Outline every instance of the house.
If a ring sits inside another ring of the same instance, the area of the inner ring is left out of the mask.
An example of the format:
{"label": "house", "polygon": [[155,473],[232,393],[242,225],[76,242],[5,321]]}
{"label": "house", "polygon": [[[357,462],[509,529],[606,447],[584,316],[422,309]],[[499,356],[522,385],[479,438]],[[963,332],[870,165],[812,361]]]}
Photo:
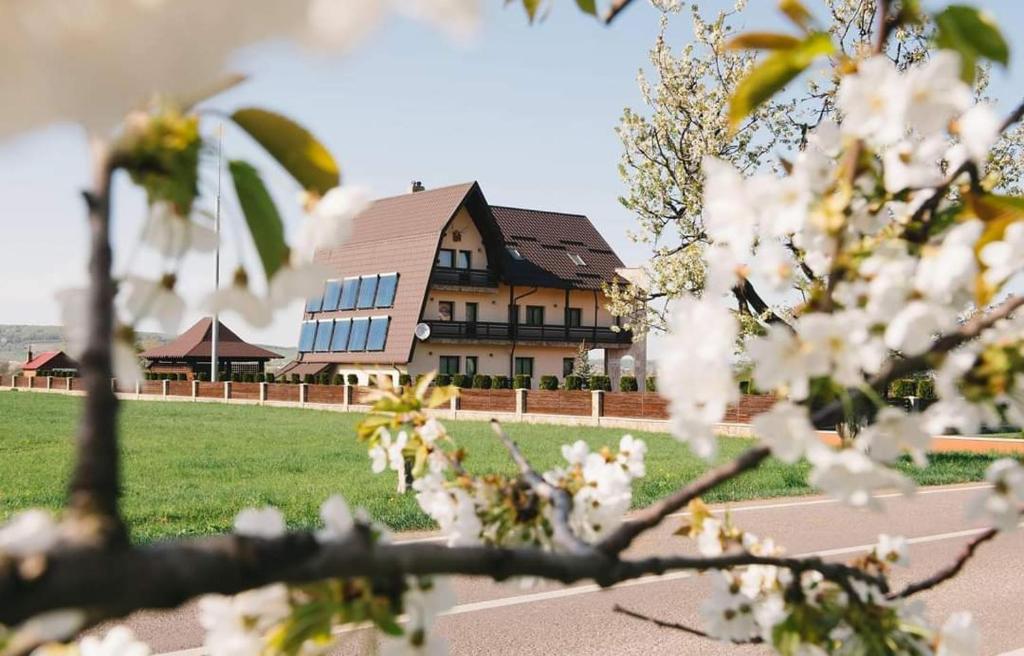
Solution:
{"label": "house", "polygon": [[[193,326],[169,343],[143,351],[139,356],[147,361],[146,371],[156,373],[169,373],[186,374],[189,380],[210,372],[213,320],[207,317],[196,322]],[[236,373],[263,373],[268,360],[284,357],[277,353],[246,342],[222,323],[218,322],[217,352],[219,369],[223,373],[217,378],[226,378]]]}
{"label": "house", "polygon": [[621,358],[629,353],[638,365],[636,375],[644,376],[645,348],[608,313],[601,284],[622,279],[616,272],[624,265],[585,216],[489,205],[476,181],[430,190],[415,182],[411,193],[378,200],[354,219],[353,237],[341,247],[318,252],[315,257],[332,272],[321,296],[310,300],[304,310],[296,361],[282,369],[282,374],[356,374],[362,384],[372,375],[416,375],[433,370],[447,374],[530,375],[535,386],[542,375],[567,376],[579,345],[604,350],[606,371],[617,380]]}
{"label": "house", "polygon": [[37,376],[77,376],[79,364],[63,351],[46,351],[34,356],[29,348],[27,360],[21,367],[21,375],[29,378]]}

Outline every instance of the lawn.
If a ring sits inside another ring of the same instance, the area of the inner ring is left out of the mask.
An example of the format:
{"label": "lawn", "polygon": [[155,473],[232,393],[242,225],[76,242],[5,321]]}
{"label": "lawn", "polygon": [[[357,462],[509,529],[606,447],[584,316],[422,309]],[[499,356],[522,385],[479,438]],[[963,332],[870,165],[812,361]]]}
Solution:
{"label": "lawn", "polygon": [[[355,441],[354,428],[362,415],[308,410],[205,403],[130,401],[122,404],[121,425],[124,480],[123,507],[136,540],[145,541],[170,536],[224,532],[240,508],[270,504],[281,508],[295,528],[315,525],[319,503],[331,493],[341,492],[353,506],[364,506],[372,516],[397,530],[430,528],[431,522],[418,508],[412,495],[397,495],[394,475],[372,475],[364,446]],[[0,394],[0,517],[33,505],[58,509],[63,503],[72,450],[72,437],[81,399],[66,396],[3,390]],[[633,431],[649,443],[648,472],[636,491],[635,504],[644,506],[700,473],[707,465],[690,454],[686,447],[663,434]],[[808,493],[806,464],[790,466],[771,459],[758,469],[726,483],[705,498],[711,502]],[[540,470],[560,462],[560,444],[582,438],[595,447],[616,444],[623,430],[518,424],[506,427]],[[469,451],[468,468],[477,472],[513,472],[506,455],[485,422],[446,421],[450,433]],[[943,454],[935,456],[930,467],[920,472],[904,465],[920,484],[939,484],[979,480],[991,458],[983,455]],[[730,458],[750,445],[750,439],[722,438],[721,459]]]}

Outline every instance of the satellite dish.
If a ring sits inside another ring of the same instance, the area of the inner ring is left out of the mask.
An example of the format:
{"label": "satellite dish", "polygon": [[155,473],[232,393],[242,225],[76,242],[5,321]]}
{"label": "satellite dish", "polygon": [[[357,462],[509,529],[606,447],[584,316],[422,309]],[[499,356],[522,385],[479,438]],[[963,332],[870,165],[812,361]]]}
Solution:
{"label": "satellite dish", "polygon": [[631,355],[624,355],[620,360],[620,366],[623,373],[627,375],[631,375],[633,373],[635,364],[635,358]]}
{"label": "satellite dish", "polygon": [[414,332],[415,336],[420,340],[423,341],[429,338],[431,333],[431,327],[426,323],[420,323],[416,325]]}

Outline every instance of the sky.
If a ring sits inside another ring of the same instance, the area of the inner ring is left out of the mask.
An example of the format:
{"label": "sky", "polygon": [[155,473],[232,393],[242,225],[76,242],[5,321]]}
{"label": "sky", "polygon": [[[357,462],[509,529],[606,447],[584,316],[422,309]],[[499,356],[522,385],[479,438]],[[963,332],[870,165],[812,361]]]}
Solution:
{"label": "sky", "polygon": [[[288,44],[266,42],[237,55],[232,67],[250,74],[250,80],[208,104],[224,111],[254,104],[281,112],[307,126],[337,156],[345,183],[366,185],[376,197],[406,193],[411,180],[422,180],[428,189],[476,179],[490,203],[587,214],[627,265],[642,265],[648,250],[626,238],[634,219],[616,200],[625,190],[617,169],[622,146],[613,131],[624,108],[642,105],[635,79],[658,32],[660,13],[640,0],[608,28],[578,12],[569,0],[556,0],[545,19],[529,26],[519,5],[486,0],[482,30],[470,44],[456,44],[426,25],[396,18],[345,56],[318,57]],[[0,143],[0,323],[57,324],[60,318],[53,294],[62,288],[84,286],[87,234],[79,190],[89,181],[87,149],[81,130],[71,125],[56,125]],[[125,179],[115,185],[114,236],[116,272],[156,273],[156,258],[134,247],[146,211],[143,196]],[[238,130],[226,128],[223,146],[226,157],[248,158],[263,174],[292,231],[299,221],[296,184]],[[298,303],[279,311],[272,326],[256,331],[229,315],[224,319],[247,340],[278,345],[296,344],[301,310]],[[236,262],[255,263],[232,192],[224,193],[225,244],[221,274],[228,277]],[[196,299],[213,286],[213,256],[189,255],[180,282],[185,298]],[[1024,40],[1024,4],[1016,0],[977,2],[995,13],[1013,45]],[[1024,53],[1015,49],[1011,71],[994,73],[993,94],[1008,106],[1024,87]],[[773,1],[752,0],[740,27],[778,27]],[[681,48],[689,34],[689,17],[678,15],[671,34]],[[217,174],[208,164],[203,192],[212,198]],[[182,330],[201,316],[200,310],[189,308]],[[709,13],[730,2],[701,2]]]}

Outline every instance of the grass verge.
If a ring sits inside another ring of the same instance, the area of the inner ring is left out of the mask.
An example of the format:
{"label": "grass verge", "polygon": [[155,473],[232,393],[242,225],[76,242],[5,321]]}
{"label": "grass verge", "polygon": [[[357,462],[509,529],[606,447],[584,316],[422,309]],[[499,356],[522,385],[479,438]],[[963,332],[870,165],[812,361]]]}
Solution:
{"label": "grass verge", "polygon": [[[234,515],[242,508],[270,504],[281,508],[293,527],[315,526],[320,502],[335,491],[397,531],[432,527],[412,496],[396,494],[394,474],[374,476],[364,447],[355,440],[354,429],[362,415],[295,409],[200,403],[134,401],[123,403],[120,418],[123,461],[123,508],[136,540],[148,541],[164,537],[222,532],[230,528]],[[0,517],[34,505],[58,510],[63,505],[72,452],[72,441],[81,398],[5,390],[0,393]],[[647,476],[638,483],[634,497],[635,506],[645,506],[703,472],[708,465],[691,454],[687,447],[664,434],[632,431],[648,443]],[[704,498],[708,503],[810,493],[807,464],[787,465],[772,459],[757,469],[730,481]],[[622,429],[513,424],[506,428],[540,471],[560,463],[560,444],[584,438],[592,447],[618,444]],[[450,433],[469,451],[467,466],[474,472],[513,472],[513,465],[485,422],[445,421]],[[947,453],[933,456],[930,466],[918,471],[905,462],[899,465],[921,485],[979,481],[992,455]],[[720,460],[730,459],[750,445],[750,439],[722,438]]]}

